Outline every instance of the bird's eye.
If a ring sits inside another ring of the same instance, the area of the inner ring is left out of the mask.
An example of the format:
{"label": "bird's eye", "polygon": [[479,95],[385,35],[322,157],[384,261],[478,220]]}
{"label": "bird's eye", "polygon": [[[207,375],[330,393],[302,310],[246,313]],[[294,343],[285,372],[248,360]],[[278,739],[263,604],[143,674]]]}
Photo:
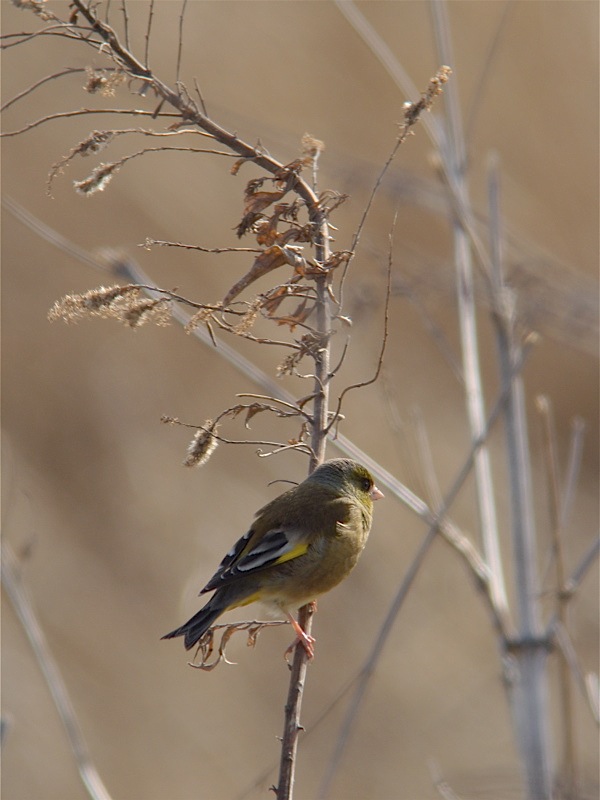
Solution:
{"label": "bird's eye", "polygon": [[370,478],[365,477],[361,479],[361,485],[362,489],[366,492],[370,491],[370,490],[372,486],[372,482]]}

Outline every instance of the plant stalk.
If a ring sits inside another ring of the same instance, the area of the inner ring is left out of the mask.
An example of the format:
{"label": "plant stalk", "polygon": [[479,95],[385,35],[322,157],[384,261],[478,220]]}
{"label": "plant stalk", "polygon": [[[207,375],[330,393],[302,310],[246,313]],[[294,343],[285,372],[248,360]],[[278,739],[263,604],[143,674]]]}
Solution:
{"label": "plant stalk", "polygon": [[[330,340],[331,320],[330,299],[328,289],[329,276],[325,274],[316,279],[317,304],[316,310],[317,332],[322,338],[322,343],[315,358],[315,379],[311,444],[313,452],[309,469],[311,473],[324,459],[327,436],[330,370]],[[277,800],[291,800],[293,794],[298,738],[301,729],[300,717],[307,665],[307,652],[299,641],[294,650],[287,701],[285,708],[285,719],[282,739],[279,778],[276,790]],[[321,218],[316,245],[316,260],[323,264],[329,256],[329,245],[327,223]],[[310,604],[300,608],[298,621],[303,630],[310,636],[314,610]]]}

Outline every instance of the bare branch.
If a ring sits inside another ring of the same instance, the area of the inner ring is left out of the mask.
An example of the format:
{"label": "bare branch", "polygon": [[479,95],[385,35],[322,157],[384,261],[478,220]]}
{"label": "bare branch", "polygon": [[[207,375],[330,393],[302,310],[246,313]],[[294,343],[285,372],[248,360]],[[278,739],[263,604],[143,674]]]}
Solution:
{"label": "bare branch", "polygon": [[336,410],[327,428],[327,433],[332,428],[339,417],[341,410],[343,399],[348,392],[354,389],[363,388],[374,383],[378,380],[383,365],[383,361],[388,338],[389,328],[389,305],[391,293],[391,279],[393,260],[393,234],[397,218],[397,213],[393,219],[392,229],[389,235],[389,246],[388,259],[387,280],[384,311],[384,328],[380,352],[375,372],[372,378],[346,387],[344,389],[339,396]]}
{"label": "bare branch", "polygon": [[[31,123],[29,123],[19,130],[4,132],[0,133],[0,137],[6,138],[19,135],[35,128],[52,120],[74,117],[91,114],[112,114],[155,117],[155,113],[150,111],[135,109],[86,109],[85,108],[66,112],[59,112],[47,115]],[[160,112],[159,117],[175,118],[179,118],[179,114],[167,112]]]}
{"label": "bare branch", "polygon": [[121,7],[124,20],[125,45],[128,50],[130,48],[129,35],[129,20],[127,8],[127,0],[121,0]]}
{"label": "bare branch", "polygon": [[565,581],[565,569],[562,536],[560,521],[562,517],[560,482],[555,426],[550,401],[546,396],[537,397],[536,405],[541,418],[545,461],[547,476],[549,516],[552,540],[552,547],[555,565],[557,591],[556,596],[558,626],[555,630],[555,635],[561,643],[561,656],[559,663],[559,682],[560,708],[562,719],[561,731],[562,747],[562,781],[568,794],[576,794],[578,781],[576,757],[573,701],[571,688],[570,673],[574,671],[576,660],[566,645],[568,639],[567,622],[567,599],[560,591]]}
{"label": "bare branch", "polygon": [[182,7],[179,19],[179,31],[177,52],[176,71],[176,84],[179,84],[180,80],[180,74],[183,40],[183,33],[184,21],[187,4],[187,0],[183,0]]}
{"label": "bare branch", "polygon": [[145,36],[144,63],[147,68],[149,67],[149,52],[150,40],[154,10],[154,6],[155,0],[150,0],[149,7],[147,26]]}
{"label": "bare branch", "polygon": [[85,68],[68,68],[46,76],[33,84],[29,87],[13,97],[0,108],[0,112],[4,111],[12,105],[27,96],[41,86],[48,82],[68,75],[87,72]]}
{"label": "bare branch", "polygon": [[37,619],[30,599],[19,577],[15,555],[4,538],[1,545],[2,553],[1,566],[2,584],[28,639],[51,694],[62,723],[82,781],[91,800],[110,800],[110,795],[103,783],[93,761],[67,690],[58,666],[51,653],[42,629]]}
{"label": "bare branch", "polygon": [[[600,707],[598,703],[598,697],[589,691],[589,683],[580,664],[575,648],[567,630],[559,621],[554,628],[554,639],[558,645],[562,656],[570,671],[570,675],[572,676],[592,715],[596,724],[600,726]],[[565,787],[572,792],[573,790],[577,791],[577,775],[574,773],[567,776],[570,781]]]}
{"label": "bare branch", "polygon": [[[401,146],[412,132],[412,127],[417,124],[424,111],[430,110],[435,99],[442,91],[443,85],[448,81],[452,71],[448,66],[442,66],[430,80],[428,88],[419,101],[414,102],[407,101],[404,105],[404,120],[400,128],[399,134],[393,147],[374,184],[357,229],[353,237],[350,252],[354,254],[358,246],[363,229],[368,217],[376,195],[387,172]],[[350,257],[345,265],[340,284],[340,308],[342,308],[343,287],[351,261]],[[338,8],[345,9],[349,4],[337,1]]]}
{"label": "bare branch", "polygon": [[248,252],[259,253],[263,252],[263,248],[239,247],[209,248],[196,245],[147,238],[144,243],[137,245],[149,250],[152,246],[161,246],[174,247],[208,253],[216,254],[236,252],[246,253]]}
{"label": "bare branch", "polygon": [[560,528],[564,530],[570,517],[575,497],[576,487],[580,471],[583,449],[584,438],[586,427],[585,421],[580,418],[575,418],[572,422],[571,431],[571,435],[566,476],[562,494],[562,499],[560,504],[561,510],[561,515],[559,521]]}

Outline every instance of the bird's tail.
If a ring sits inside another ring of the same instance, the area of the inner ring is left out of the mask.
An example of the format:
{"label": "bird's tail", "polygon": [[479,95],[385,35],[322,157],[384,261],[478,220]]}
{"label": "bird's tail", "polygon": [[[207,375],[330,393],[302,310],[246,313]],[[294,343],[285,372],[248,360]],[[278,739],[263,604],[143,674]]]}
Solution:
{"label": "bird's tail", "polygon": [[214,596],[210,601],[182,626],[161,637],[163,639],[169,639],[184,636],[184,645],[187,650],[191,649],[203,636],[217,617],[221,615],[226,609],[219,602],[214,602],[216,598]]}

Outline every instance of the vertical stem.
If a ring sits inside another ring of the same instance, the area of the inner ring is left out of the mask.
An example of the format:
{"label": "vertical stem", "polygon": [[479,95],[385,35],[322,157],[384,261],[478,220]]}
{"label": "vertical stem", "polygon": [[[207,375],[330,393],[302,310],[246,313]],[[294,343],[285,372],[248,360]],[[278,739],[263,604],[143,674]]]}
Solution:
{"label": "vertical stem", "polygon": [[[330,346],[331,315],[328,288],[329,276],[325,274],[316,279],[317,305],[316,313],[317,323],[317,332],[322,338],[322,343],[315,358],[315,379],[311,444],[313,451],[309,469],[311,473],[322,461],[325,454],[329,394]],[[292,800],[295,772],[298,736],[301,729],[300,718],[302,700],[306,677],[307,655],[302,643],[298,643],[295,648],[291,671],[289,688],[285,711],[285,719],[282,740],[279,778],[276,792],[277,800]],[[319,233],[316,242],[316,260],[323,264],[329,256],[329,244],[327,222],[321,219]],[[309,604],[300,608],[298,621],[303,630],[310,635],[312,626],[313,607]]]}
{"label": "vertical stem", "polygon": [[518,637],[512,649],[510,674],[514,676],[508,684],[520,755],[525,769],[529,800],[544,800],[551,797],[550,758],[547,682],[547,648],[541,632],[536,565],[536,536],[524,386],[521,375],[514,372],[514,366],[522,358],[522,348],[513,330],[512,298],[503,278],[503,260],[497,167],[494,160],[491,165],[489,179],[491,250],[493,302],[500,370],[502,385],[510,385],[505,412],[505,423],[511,510],[511,524],[518,616]]}
{"label": "vertical stem", "polygon": [[[559,472],[558,455],[554,421],[551,404],[547,397],[543,396],[537,399],[538,410],[542,420],[548,479],[550,523],[552,534],[556,574],[557,596],[557,615],[560,626],[566,631],[567,627],[567,600],[562,593],[566,579],[562,541],[563,532],[561,523],[564,517],[562,509],[561,484]],[[576,798],[578,793],[577,764],[576,759],[574,714],[570,668],[564,649],[561,649],[559,656],[559,687],[562,730],[562,772],[561,789],[566,799]]]}
{"label": "vertical stem", "polygon": [[[524,769],[528,800],[549,800],[551,795],[546,643],[541,635],[537,591],[535,529],[523,382],[519,375],[512,377],[513,365],[519,363],[521,347],[508,324],[505,329],[507,347],[501,346],[500,362],[503,381],[508,381],[511,388],[507,402],[506,423],[512,507],[512,534],[520,633],[510,647],[511,674],[515,675],[511,687],[512,707],[519,750]],[[469,233],[457,218],[454,225],[458,296],[468,415],[472,438],[476,440],[482,434],[485,418],[482,384],[480,372]],[[500,609],[507,607],[488,449],[482,448],[476,456],[475,472],[483,548],[491,573],[490,591]],[[458,207],[464,211],[464,218],[470,219],[468,188],[466,178],[466,155],[456,80],[449,84],[446,94],[448,114],[447,135],[441,152],[448,182]],[[432,0],[433,25],[442,62],[451,66],[454,62],[446,3],[441,0]],[[501,255],[496,250],[496,265],[491,269],[497,273],[491,297],[495,309],[501,296],[494,289],[501,286]],[[496,238],[491,243],[498,248],[501,240],[496,226]],[[496,313],[496,320],[502,325],[501,317]]]}
{"label": "vertical stem", "polygon": [[[460,329],[467,412],[472,441],[478,440],[484,431],[486,417],[480,366],[473,275],[473,268],[469,234],[457,217],[453,224],[454,245]],[[483,550],[490,572],[490,591],[496,607],[502,614],[506,614],[508,605],[504,581],[489,451],[484,445],[477,451],[474,464],[479,518]],[[448,122],[441,150],[447,179],[456,201],[464,209],[469,209],[469,198],[466,177],[466,158],[457,85],[457,81],[451,81],[446,88]],[[454,62],[445,3],[435,0],[432,4],[434,28],[438,42],[438,51],[443,62],[452,66]]]}
{"label": "vertical stem", "polygon": [[[547,682],[547,648],[542,636],[537,596],[535,527],[523,380],[518,376],[513,382],[506,408],[506,432],[512,512],[511,520],[517,601],[519,616],[519,635],[513,650],[513,679],[509,685],[520,755],[525,769],[528,797],[532,800],[546,800],[551,797],[550,754]],[[513,360],[519,354],[513,350]]]}

